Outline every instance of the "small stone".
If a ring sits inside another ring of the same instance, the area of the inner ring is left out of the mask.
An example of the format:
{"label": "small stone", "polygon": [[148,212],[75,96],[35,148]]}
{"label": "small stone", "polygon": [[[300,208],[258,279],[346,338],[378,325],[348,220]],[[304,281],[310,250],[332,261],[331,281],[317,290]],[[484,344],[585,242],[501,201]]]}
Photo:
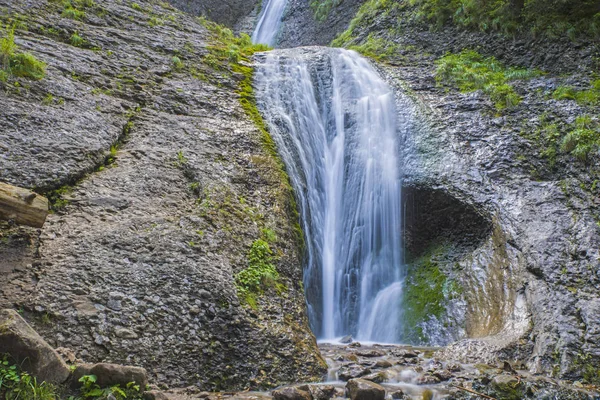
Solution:
{"label": "small stone", "polygon": [[138,338],[138,335],[133,331],[129,329],[123,328],[119,328],[115,330],[115,335],[120,338],[127,339],[134,339]]}
{"label": "small stone", "polygon": [[349,347],[354,348],[356,348],[361,347],[361,343],[359,342],[351,342],[353,343],[349,344]]}
{"label": "small stone", "polygon": [[434,398],[433,391],[429,389],[427,389],[423,391],[422,396],[422,400],[431,400]]}
{"label": "small stone", "polygon": [[288,386],[273,391],[272,395],[275,400],[312,400],[311,394],[307,391],[302,390],[297,387],[292,386]]}
{"label": "small stone", "polygon": [[336,396],[336,387],[329,385],[303,385],[298,387],[298,389],[308,392],[312,395],[312,400],[328,400]]}
{"label": "small stone", "polygon": [[372,371],[368,368],[352,367],[350,368],[346,367],[342,367],[338,372],[338,378],[343,381],[347,381],[351,379],[358,378],[371,373]]}
{"label": "small stone", "polygon": [[462,366],[461,368],[460,364],[454,363],[452,364],[448,364],[446,367],[446,369],[452,372],[458,372],[462,370]]}
{"label": "small stone", "polygon": [[351,400],[384,400],[386,395],[385,389],[381,386],[375,383],[366,380],[360,379],[350,379],[346,385],[347,394]]}

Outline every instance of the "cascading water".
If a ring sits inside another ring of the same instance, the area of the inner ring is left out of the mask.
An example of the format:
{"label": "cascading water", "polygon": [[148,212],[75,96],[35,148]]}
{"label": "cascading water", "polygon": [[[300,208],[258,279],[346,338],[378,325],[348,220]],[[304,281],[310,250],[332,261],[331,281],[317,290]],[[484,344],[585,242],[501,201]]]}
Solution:
{"label": "cascading water", "polygon": [[[268,0],[261,11],[258,21],[252,36],[253,43],[257,43],[266,44],[270,46],[274,46],[277,34],[281,24],[281,20],[286,6],[287,0]],[[266,2],[263,0],[263,4]]]}
{"label": "cascading water", "polygon": [[320,339],[330,339],[352,333],[357,339],[392,343],[401,341],[401,307],[403,271],[401,237],[401,183],[399,168],[395,105],[392,91],[369,63],[355,52],[342,49],[306,48],[265,53],[259,57],[255,80],[257,101],[286,166],[299,200],[303,228],[306,234],[308,256],[304,282],[312,328]]}

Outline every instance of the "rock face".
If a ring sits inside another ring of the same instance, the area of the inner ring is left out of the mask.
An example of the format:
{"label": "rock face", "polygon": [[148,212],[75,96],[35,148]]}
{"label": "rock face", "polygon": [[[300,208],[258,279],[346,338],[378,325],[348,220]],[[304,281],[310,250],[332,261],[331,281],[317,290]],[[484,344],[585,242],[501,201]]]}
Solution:
{"label": "rock face", "polygon": [[[313,45],[328,45],[339,34],[344,31],[360,6],[365,1],[359,0],[332,1],[340,5],[332,7],[323,20],[318,20],[313,9],[310,5],[312,1],[300,0],[288,0],[286,11],[283,18],[281,31],[278,40],[278,47],[285,48]],[[322,4],[326,1],[320,1]]]}
{"label": "rock face", "polygon": [[204,15],[213,20],[221,24],[231,27],[235,25],[244,17],[250,14],[255,8],[259,4],[259,0],[168,0],[169,3],[181,10],[196,16],[200,15]]}
{"label": "rock face", "polygon": [[[11,78],[0,86],[0,151],[2,158],[1,179],[13,184],[45,191],[72,184],[54,194],[55,213],[49,216],[43,230],[14,231],[3,225],[0,245],[0,306],[24,308],[26,318],[51,345],[71,349],[86,363],[106,362],[143,366],[152,381],[181,386],[195,384],[204,389],[259,387],[319,379],[326,369],[308,325],[301,285],[302,270],[288,185],[273,155],[264,147],[261,133],[247,116],[236,93],[241,76],[205,63],[209,35],[198,20],[175,10],[166,3],[103,1],[83,10],[79,21],[65,18],[62,3],[41,1],[19,2],[0,0],[2,24],[15,15],[27,16],[16,34],[17,45],[47,63],[46,77],[39,81]],[[248,266],[247,255],[253,242],[268,235],[279,280],[276,287],[267,287],[251,307],[237,297],[236,274]],[[85,40],[83,47],[74,46],[71,37],[75,32]]]}
{"label": "rock face", "polygon": [[0,310],[0,354],[8,354],[21,368],[34,376],[40,381],[47,381],[53,383],[62,383],[70,376],[70,371],[68,367],[55,350],[50,347],[23,319],[15,310]]}

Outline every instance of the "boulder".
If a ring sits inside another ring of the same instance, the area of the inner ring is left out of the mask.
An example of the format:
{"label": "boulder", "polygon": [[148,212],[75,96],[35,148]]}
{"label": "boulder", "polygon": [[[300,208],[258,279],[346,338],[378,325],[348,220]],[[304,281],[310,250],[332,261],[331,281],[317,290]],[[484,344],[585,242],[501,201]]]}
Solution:
{"label": "boulder", "polygon": [[272,395],[275,400],[312,400],[312,396],[310,392],[306,391],[294,386],[286,386],[288,387],[283,387],[273,391]]}
{"label": "boulder", "polygon": [[67,380],[70,374],[70,370],[66,364],[54,349],[38,334],[27,323],[15,310],[6,309],[0,311],[0,354],[6,353],[24,370],[34,376],[40,381],[45,381],[53,383],[62,383]]}
{"label": "boulder", "polygon": [[392,399],[397,400],[410,400],[410,396],[405,393],[400,389],[397,390],[390,395]]}
{"label": "boulder", "polygon": [[360,379],[352,379],[347,382],[346,386],[347,396],[352,400],[384,400],[386,394],[385,389],[381,386],[375,383],[366,380]]}
{"label": "boulder", "polygon": [[75,386],[79,386],[79,379],[85,375],[95,375],[97,378],[96,383],[101,387],[105,387],[117,385],[124,387],[130,382],[135,382],[140,388],[144,389],[148,383],[147,374],[146,370],[140,367],[117,365],[119,364],[100,363],[96,364],[84,364],[78,365],[73,374],[73,382]]}

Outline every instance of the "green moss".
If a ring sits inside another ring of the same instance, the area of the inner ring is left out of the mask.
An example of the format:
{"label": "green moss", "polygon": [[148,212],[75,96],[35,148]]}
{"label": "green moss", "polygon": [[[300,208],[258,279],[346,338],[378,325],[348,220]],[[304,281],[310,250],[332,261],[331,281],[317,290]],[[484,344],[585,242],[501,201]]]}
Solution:
{"label": "green moss", "polygon": [[457,54],[448,54],[436,61],[436,79],[438,83],[455,86],[464,92],[469,92],[481,90],[489,96],[498,110],[514,107],[520,103],[521,99],[509,82],[519,79],[529,79],[541,75],[540,71],[534,70],[504,67],[493,57],[485,57],[473,50],[464,50]]}
{"label": "green moss", "polygon": [[421,324],[425,322],[432,316],[440,320],[445,316],[447,301],[460,294],[461,288],[456,282],[448,278],[440,269],[439,264],[435,259],[447,250],[443,245],[433,248],[417,259],[408,264],[406,283],[403,297],[404,313],[403,317],[405,330],[404,339],[410,342],[420,343],[426,339],[423,335]]}
{"label": "green moss", "polygon": [[257,239],[252,244],[247,256],[248,267],[239,272],[235,277],[236,288],[242,301],[249,305],[253,309],[257,309],[257,296],[263,293],[264,289],[270,287],[275,287],[278,282],[279,275],[273,264],[273,253],[268,242],[262,239]]}

